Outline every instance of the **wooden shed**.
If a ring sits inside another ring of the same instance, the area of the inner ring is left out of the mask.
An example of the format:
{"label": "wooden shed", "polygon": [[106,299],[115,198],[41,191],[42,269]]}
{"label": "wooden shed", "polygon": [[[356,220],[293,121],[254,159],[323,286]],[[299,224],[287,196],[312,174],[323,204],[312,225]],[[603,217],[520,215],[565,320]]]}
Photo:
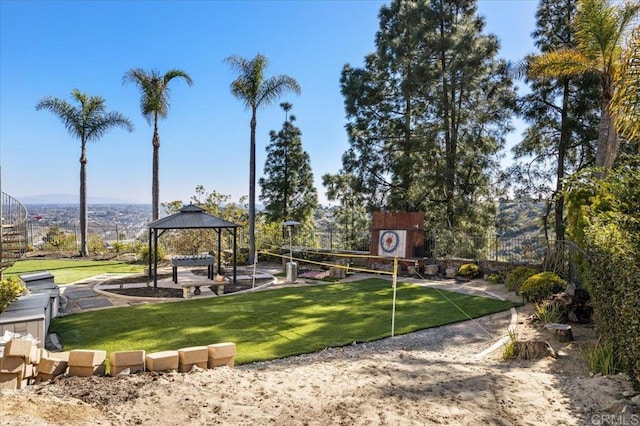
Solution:
{"label": "wooden shed", "polygon": [[396,213],[384,212],[373,212],[371,230],[370,254],[374,256],[379,256],[392,258],[397,257],[400,259],[413,260],[421,264],[424,257],[424,212],[400,212]]}

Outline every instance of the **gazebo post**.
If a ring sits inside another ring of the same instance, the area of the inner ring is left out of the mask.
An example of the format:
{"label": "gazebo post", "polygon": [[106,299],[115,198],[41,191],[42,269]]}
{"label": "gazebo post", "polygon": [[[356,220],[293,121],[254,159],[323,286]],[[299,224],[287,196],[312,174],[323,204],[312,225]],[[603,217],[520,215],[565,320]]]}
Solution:
{"label": "gazebo post", "polygon": [[233,283],[236,284],[237,282],[237,237],[236,239],[237,232],[237,228],[233,228]]}
{"label": "gazebo post", "polygon": [[158,269],[158,234],[157,229],[154,228],[154,290],[157,290],[157,285],[158,275],[157,271]]}
{"label": "gazebo post", "polygon": [[148,247],[148,276],[149,280],[151,279],[152,275],[152,259],[151,255],[152,251],[152,238],[153,228],[150,228],[149,232]]}
{"label": "gazebo post", "polygon": [[218,242],[217,249],[217,263],[218,269],[216,274],[221,275],[221,241],[222,229],[215,229],[216,232],[218,237],[217,244]]}

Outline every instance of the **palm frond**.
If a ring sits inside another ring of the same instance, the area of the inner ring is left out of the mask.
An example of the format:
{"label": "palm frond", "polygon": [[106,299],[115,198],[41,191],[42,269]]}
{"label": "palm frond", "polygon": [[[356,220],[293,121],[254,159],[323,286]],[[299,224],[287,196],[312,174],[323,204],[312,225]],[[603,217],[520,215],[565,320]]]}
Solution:
{"label": "palm frond", "polygon": [[111,127],[119,127],[130,132],[134,131],[134,126],[130,120],[120,113],[116,112],[110,112],[105,114],[95,117],[88,127],[88,131],[86,135],[86,141],[91,141],[100,139]]}
{"label": "palm frond", "polygon": [[615,118],[615,125],[620,134],[628,140],[632,140],[640,138],[640,25],[632,33],[623,58],[622,65],[617,75],[615,88],[613,98],[610,105],[611,110]]}
{"label": "palm frond", "polygon": [[184,79],[189,86],[193,86],[193,82],[190,76],[185,72],[181,70],[177,69],[173,69],[166,72],[163,77],[164,83],[166,87],[170,81],[175,78],[180,78]]}
{"label": "palm frond", "polygon": [[565,50],[554,51],[541,55],[531,57],[529,64],[528,76],[535,79],[540,78],[552,78],[569,77],[578,75],[591,73],[600,74],[600,70],[597,63],[592,61],[582,53],[576,50],[565,49]]}
{"label": "palm frond", "polygon": [[77,89],[73,89],[71,96],[78,102],[79,106],[74,106],[67,102],[58,98],[48,97],[44,98],[36,104],[36,110],[49,110],[60,119],[71,136],[80,139],[83,143],[92,140],[97,140],[112,127],[121,127],[132,132],[133,126],[129,120],[122,114],[115,112],[106,112],[105,99],[99,96],[89,96],[81,92]]}
{"label": "palm frond", "polygon": [[47,110],[51,112],[61,120],[64,126],[71,136],[74,137],[80,138],[81,134],[81,129],[77,126],[82,120],[82,114],[80,109],[73,106],[67,102],[58,98],[50,97],[45,97],[36,104],[36,110]]}
{"label": "palm frond", "polygon": [[168,84],[173,78],[183,78],[190,87],[193,83],[191,78],[186,72],[177,69],[173,69],[161,75],[159,71],[155,70],[146,71],[139,68],[134,68],[125,73],[123,80],[123,84],[132,83],[137,85],[140,90],[141,95],[140,100],[140,111],[149,124],[153,124],[156,117],[163,119],[167,117],[170,105],[169,101],[170,90]]}
{"label": "palm frond", "polygon": [[296,94],[300,94],[301,90],[299,85],[296,80],[289,76],[285,75],[277,75],[279,76],[274,76],[264,81],[258,93],[256,105],[258,107],[271,104],[283,95],[292,92]]}
{"label": "palm frond", "polygon": [[262,93],[264,89],[265,82],[264,71],[269,66],[269,61],[267,57],[261,54],[257,54],[253,59],[249,60],[236,55],[229,56],[225,60],[238,75],[236,79],[232,81],[230,87],[232,95],[243,102],[244,106],[251,109],[260,107],[263,98]]}
{"label": "palm frond", "polygon": [[614,4],[609,0],[582,0],[574,22],[577,45],[577,49],[592,61],[600,61],[602,70],[606,74],[614,74],[619,64],[622,43],[629,32],[629,28],[640,12],[640,2],[628,2],[619,6]]}
{"label": "palm frond", "polygon": [[615,48],[616,33],[618,30],[618,25],[615,10],[611,5],[609,0],[584,0],[579,3],[579,9],[574,22],[575,35],[578,48],[583,54],[592,60],[603,59],[610,55],[611,50]]}

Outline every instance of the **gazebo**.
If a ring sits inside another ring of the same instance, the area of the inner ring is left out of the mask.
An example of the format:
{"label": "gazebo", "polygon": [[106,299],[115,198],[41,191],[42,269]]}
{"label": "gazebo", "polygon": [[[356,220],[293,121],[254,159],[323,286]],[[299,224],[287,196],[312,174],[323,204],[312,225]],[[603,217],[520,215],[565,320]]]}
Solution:
{"label": "gazebo", "polygon": [[207,213],[201,208],[192,204],[190,204],[181,208],[179,212],[157,220],[149,224],[149,280],[153,275],[154,289],[157,288],[157,279],[158,255],[157,250],[158,244],[158,238],[166,231],[170,229],[213,229],[217,234],[217,263],[218,273],[221,274],[221,243],[222,231],[226,229],[233,235],[233,283],[236,284],[237,270],[237,229],[240,225],[230,222]]}

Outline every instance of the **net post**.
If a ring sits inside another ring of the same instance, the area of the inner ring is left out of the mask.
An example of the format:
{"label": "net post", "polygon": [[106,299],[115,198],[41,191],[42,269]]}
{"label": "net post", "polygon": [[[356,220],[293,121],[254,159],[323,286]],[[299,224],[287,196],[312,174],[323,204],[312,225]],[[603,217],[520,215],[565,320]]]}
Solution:
{"label": "net post", "polygon": [[252,292],[254,291],[255,287],[255,283],[256,267],[258,260],[258,250],[255,251],[253,267],[252,286]]}
{"label": "net post", "polygon": [[397,278],[398,270],[398,256],[394,257],[393,276],[393,293],[392,314],[391,337],[394,337],[395,327],[395,321],[396,299]]}

